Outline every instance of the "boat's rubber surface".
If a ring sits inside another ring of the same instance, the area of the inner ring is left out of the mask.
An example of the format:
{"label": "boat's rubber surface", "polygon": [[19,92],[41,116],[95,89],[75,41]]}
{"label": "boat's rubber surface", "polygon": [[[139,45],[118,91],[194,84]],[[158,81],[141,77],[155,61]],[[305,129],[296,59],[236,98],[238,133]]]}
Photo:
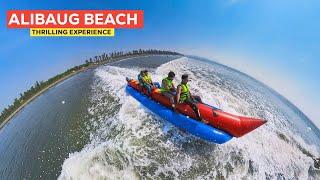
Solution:
{"label": "boat's rubber surface", "polygon": [[[250,132],[265,123],[267,122],[261,119],[238,116],[225,112],[219,109],[206,104],[200,103],[197,104],[202,119],[203,119],[209,122],[209,125],[206,125],[196,120],[196,115],[190,106],[186,104],[178,104],[175,109],[180,113],[175,113],[170,109],[171,105],[168,98],[162,95],[159,89],[153,89],[151,93],[148,96],[146,89],[141,87],[137,81],[133,80],[127,79],[128,82],[127,91],[140,102],[148,108],[163,118],[171,122],[181,128],[185,129],[189,132],[197,136],[202,138],[213,142],[220,143],[226,142],[226,139],[213,141],[212,139],[217,139],[222,138],[204,137],[213,132],[220,136],[224,133],[223,135],[229,136],[240,137]],[[196,123],[196,125],[202,128],[201,132],[195,127],[189,125],[193,124],[190,122]],[[200,124],[206,127],[213,128],[209,131],[208,129],[204,130]],[[156,104],[160,107],[152,107],[155,105],[148,105],[150,104]],[[156,109],[162,107],[161,111]],[[179,117],[179,121],[175,119]],[[188,122],[184,122],[185,120],[189,120]],[[209,132],[202,132],[202,131],[208,131]],[[184,121],[181,119],[184,118]],[[165,114],[161,114],[165,112]]]}
{"label": "boat's rubber surface", "polygon": [[212,127],[208,125],[203,124],[203,123],[192,119],[187,117],[187,116],[177,113],[176,113],[170,109],[154,101],[147,96],[143,94],[142,94],[131,87],[127,85],[126,90],[129,94],[154,113],[178,127],[202,139],[212,142],[220,144],[224,143],[228,141],[233,137],[227,133]]}

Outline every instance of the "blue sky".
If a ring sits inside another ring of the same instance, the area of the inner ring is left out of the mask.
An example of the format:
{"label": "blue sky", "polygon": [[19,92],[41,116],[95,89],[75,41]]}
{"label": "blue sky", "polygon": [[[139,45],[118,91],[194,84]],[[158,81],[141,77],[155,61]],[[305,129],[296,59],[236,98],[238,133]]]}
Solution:
{"label": "blue sky", "polygon": [[[157,0],[153,1],[141,0],[117,0],[103,1],[93,0],[89,1],[85,0],[69,1],[58,0],[54,1],[32,0],[7,0],[1,1],[0,52],[0,109],[2,109],[12,102],[14,98],[27,89],[37,80],[45,80],[75,65],[82,63],[87,58],[107,51],[120,50],[128,50],[140,48],[153,48],[177,50],[183,53],[197,55],[214,59],[219,62],[235,68],[254,77],[268,85],[286,97],[305,113],[320,128],[320,62],[318,58],[320,54],[320,13],[318,9],[320,2],[308,0],[304,1],[286,0],[279,1],[273,0],[260,1],[238,0],[199,1],[177,0]],[[116,31],[116,36],[112,38],[31,38],[27,29],[7,29],[5,24],[6,10],[11,9],[140,9],[145,11],[145,21],[144,28],[140,30],[124,29]]]}

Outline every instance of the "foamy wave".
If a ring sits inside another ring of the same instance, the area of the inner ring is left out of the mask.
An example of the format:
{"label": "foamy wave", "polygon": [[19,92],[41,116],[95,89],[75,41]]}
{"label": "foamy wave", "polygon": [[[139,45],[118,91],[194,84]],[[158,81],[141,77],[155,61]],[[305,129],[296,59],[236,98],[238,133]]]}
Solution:
{"label": "foamy wave", "polygon": [[90,123],[91,141],[82,151],[73,153],[64,162],[60,179],[129,179],[145,177],[151,178],[210,179],[217,177],[222,177],[230,179],[275,179],[279,178],[298,179],[318,178],[317,174],[310,176],[309,172],[313,167],[313,162],[309,155],[319,156],[318,146],[307,143],[295,130],[289,118],[295,115],[274,95],[263,86],[249,78],[222,66],[195,61],[185,58],[181,58],[162,65],[156,69],[151,70],[153,79],[159,81],[171,70],[176,72],[175,84],[179,84],[181,74],[188,73],[192,80],[190,84],[192,91],[200,95],[206,103],[217,106],[225,111],[241,115],[264,118],[268,123],[249,134],[219,146],[202,141],[172,126],[168,123],[158,118],[125,93],[125,77],[135,78],[141,69],[136,68],[132,69],[110,66],[102,67],[96,70],[96,79],[93,86],[92,105],[89,111],[93,117]]}
{"label": "foamy wave", "polygon": [[[122,167],[124,166],[117,166],[118,161],[122,158],[117,157],[117,161],[113,161],[109,155],[113,155],[113,154],[117,155],[117,150],[121,152],[121,148],[117,146],[111,142],[107,142],[99,145],[100,146],[94,147],[88,146],[80,152],[73,153],[68,159],[64,162],[62,172],[58,179],[81,179],[85,180],[90,179],[138,179],[132,167],[128,166]],[[124,160],[123,158],[121,164],[126,164],[125,158]]]}

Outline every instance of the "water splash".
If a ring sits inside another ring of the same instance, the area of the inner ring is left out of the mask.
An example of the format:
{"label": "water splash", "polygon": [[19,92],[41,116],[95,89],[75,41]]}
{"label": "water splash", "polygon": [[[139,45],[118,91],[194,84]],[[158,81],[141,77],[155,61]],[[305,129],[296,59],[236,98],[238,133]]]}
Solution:
{"label": "water splash", "polygon": [[274,94],[259,83],[244,75],[223,66],[196,61],[184,57],[151,70],[154,81],[158,81],[171,70],[176,72],[177,78],[174,82],[179,83],[179,78],[183,73],[188,73],[192,80],[190,84],[192,91],[203,97],[204,102],[218,107],[223,110],[236,114],[262,118],[269,121],[266,125],[243,137],[218,146],[198,139],[178,129],[154,115],[125,93],[125,77],[135,78],[141,68],[124,68],[113,66],[102,67],[96,70],[96,79],[92,89],[91,107],[87,110],[93,115],[87,129],[91,132],[91,142],[82,151],[73,153],[64,162],[60,179],[114,179],[121,178],[125,179],[146,178],[177,178],[182,179],[189,178],[208,179],[219,178],[238,179],[242,178],[249,179],[315,179],[320,177],[319,172],[313,168],[313,160],[310,156],[319,156],[319,147],[314,143],[306,141],[300,131],[290,120],[293,118],[302,121],[300,117],[285,104]]}

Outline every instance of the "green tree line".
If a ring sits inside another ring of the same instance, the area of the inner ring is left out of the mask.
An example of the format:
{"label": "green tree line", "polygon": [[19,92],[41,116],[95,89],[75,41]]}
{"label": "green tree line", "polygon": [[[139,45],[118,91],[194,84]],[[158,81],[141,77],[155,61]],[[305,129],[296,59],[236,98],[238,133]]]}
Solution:
{"label": "green tree line", "polygon": [[24,92],[20,94],[20,98],[15,98],[13,103],[7,107],[1,112],[0,119],[0,125],[4,121],[21,106],[39,92],[52,84],[69,75],[76,72],[86,68],[96,66],[98,65],[117,61],[127,57],[132,57],[144,55],[183,55],[176,52],[160,50],[150,49],[146,50],[138,49],[140,50],[135,50],[127,52],[120,51],[116,52],[106,53],[87,59],[84,64],[77,66],[71,68],[66,71],[51,78],[46,81],[36,81],[34,85]]}

